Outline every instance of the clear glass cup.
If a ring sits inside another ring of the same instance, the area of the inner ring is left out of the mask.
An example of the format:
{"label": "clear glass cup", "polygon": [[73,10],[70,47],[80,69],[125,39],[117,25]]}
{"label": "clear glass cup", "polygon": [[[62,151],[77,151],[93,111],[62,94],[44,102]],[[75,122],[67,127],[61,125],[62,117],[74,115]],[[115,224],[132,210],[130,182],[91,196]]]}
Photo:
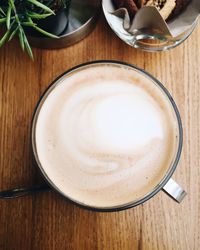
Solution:
{"label": "clear glass cup", "polygon": [[[50,85],[42,96],[37,105],[33,116],[31,132],[31,137],[33,154],[36,162],[39,168],[50,187],[60,194],[65,198],[85,208],[96,211],[116,211],[123,210],[129,208],[134,207],[143,203],[151,198],[161,190],[165,191],[174,199],[178,202],[181,202],[187,193],[171,178],[176,168],[180,158],[182,149],[183,137],[182,124],[180,115],[176,105],[173,99],[165,87],[156,79],[148,73],[141,69],[140,69],[135,66],[123,62],[113,61],[109,61],[105,60],[103,61],[96,61],[83,64],[69,70],[64,73],[59,77]],[[124,66],[143,75],[151,80],[152,84],[156,84],[164,94],[168,100],[174,113],[177,120],[178,130],[179,130],[178,137],[178,142],[177,149],[174,155],[174,159],[165,175],[161,181],[150,192],[140,199],[132,201],[127,204],[111,207],[102,208],[100,207],[92,207],[85,205],[69,196],[60,190],[46,174],[40,161],[37,152],[36,141],[35,131],[36,133],[37,118],[42,106],[49,94],[53,91],[63,78],[65,78],[72,73],[79,72],[83,69],[97,65],[114,65],[120,67]]]}

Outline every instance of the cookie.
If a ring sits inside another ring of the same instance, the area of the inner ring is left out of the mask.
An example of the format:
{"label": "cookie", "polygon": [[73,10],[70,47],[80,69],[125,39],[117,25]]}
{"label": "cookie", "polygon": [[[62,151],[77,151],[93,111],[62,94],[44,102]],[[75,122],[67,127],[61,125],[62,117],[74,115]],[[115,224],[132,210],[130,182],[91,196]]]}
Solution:
{"label": "cookie", "polygon": [[148,0],[138,0],[137,3],[137,7],[138,5],[140,9],[141,7],[145,6],[145,5]]}
{"label": "cookie", "polygon": [[147,0],[145,4],[143,5],[148,6],[152,6],[156,7],[159,11],[164,20],[167,20],[168,18],[172,13],[176,6],[176,0]]}
{"label": "cookie", "polygon": [[180,14],[188,5],[191,1],[192,0],[176,0],[176,4],[175,8],[172,13],[170,17],[171,18],[172,18]]}
{"label": "cookie", "polygon": [[116,6],[116,7],[121,8],[122,8],[122,7],[127,9],[131,18],[133,18],[138,10],[138,8],[134,0],[114,0],[114,2]]}
{"label": "cookie", "polygon": [[124,0],[113,0],[117,8],[122,8],[124,4]]}
{"label": "cookie", "polygon": [[157,8],[164,20],[168,20],[176,16],[181,13],[192,0],[113,0],[117,8],[122,8],[122,7],[127,9],[131,18],[133,18],[138,10],[139,9],[144,6],[153,6]]}

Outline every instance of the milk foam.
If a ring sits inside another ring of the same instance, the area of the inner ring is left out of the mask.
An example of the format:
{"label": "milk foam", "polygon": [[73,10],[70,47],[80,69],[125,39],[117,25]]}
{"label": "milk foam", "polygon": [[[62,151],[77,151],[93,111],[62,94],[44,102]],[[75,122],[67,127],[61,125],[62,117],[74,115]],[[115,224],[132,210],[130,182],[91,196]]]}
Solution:
{"label": "milk foam", "polygon": [[110,207],[131,202],[142,197],[152,190],[162,179],[172,163],[177,146],[177,140],[178,128],[174,112],[164,94],[151,80],[140,73],[124,66],[110,65],[94,65],[62,77],[54,89],[48,96],[40,110],[37,120],[36,131],[36,147],[39,160],[47,175],[60,191],[73,200],[95,207]]}

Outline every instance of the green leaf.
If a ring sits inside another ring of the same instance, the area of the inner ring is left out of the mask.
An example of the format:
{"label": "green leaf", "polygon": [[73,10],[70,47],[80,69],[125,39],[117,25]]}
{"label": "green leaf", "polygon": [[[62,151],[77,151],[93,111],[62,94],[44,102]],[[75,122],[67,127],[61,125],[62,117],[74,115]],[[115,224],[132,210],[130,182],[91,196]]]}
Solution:
{"label": "green leaf", "polygon": [[31,13],[29,11],[28,16],[34,19],[39,19],[37,20],[42,19],[43,19],[52,15],[51,13],[47,14],[43,14]]}
{"label": "green leaf", "polygon": [[9,4],[15,13],[16,15],[16,11],[15,2],[14,4],[13,0],[9,0]]}
{"label": "green leaf", "polygon": [[7,30],[7,31],[1,39],[0,42],[0,47],[4,46],[3,45],[7,40],[9,36],[10,32],[10,30]]}
{"label": "green leaf", "polygon": [[31,23],[33,23],[33,22],[30,16],[27,16],[27,20]]}
{"label": "green leaf", "polygon": [[0,18],[0,24],[6,22],[6,18]]}
{"label": "green leaf", "polygon": [[0,6],[0,13],[2,13],[5,17],[6,15],[2,8]]}
{"label": "green leaf", "polygon": [[23,30],[20,26],[19,29],[19,33],[18,34],[21,47],[24,52],[24,41]]}
{"label": "green leaf", "polygon": [[26,37],[25,32],[24,34],[24,43],[28,54],[32,60],[34,60],[32,50]]}
{"label": "green leaf", "polygon": [[48,7],[40,2],[36,0],[26,0],[29,2],[37,6],[38,7],[39,7],[45,11],[50,13],[54,15],[55,15],[54,11],[53,11]]}
{"label": "green leaf", "polygon": [[11,41],[16,34],[19,28],[20,27],[16,27],[11,34],[8,41]]}
{"label": "green leaf", "polygon": [[10,29],[10,25],[11,15],[11,7],[9,4],[7,12],[6,23],[7,29]]}
{"label": "green leaf", "polygon": [[23,26],[34,27],[36,24],[32,22],[22,22],[21,25]]}
{"label": "green leaf", "polygon": [[55,35],[45,31],[45,30],[42,29],[34,25],[33,28],[39,32],[45,35],[46,36],[50,37],[51,38],[57,38],[55,39],[59,38],[59,37]]}

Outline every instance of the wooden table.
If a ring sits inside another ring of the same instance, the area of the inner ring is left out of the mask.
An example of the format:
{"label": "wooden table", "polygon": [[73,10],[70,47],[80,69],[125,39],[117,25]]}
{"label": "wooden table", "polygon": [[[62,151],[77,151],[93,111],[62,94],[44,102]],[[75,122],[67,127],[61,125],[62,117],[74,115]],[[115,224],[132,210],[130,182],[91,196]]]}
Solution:
{"label": "wooden table", "polygon": [[177,103],[183,120],[184,136],[184,146],[181,161],[173,178],[188,191],[188,195],[180,205],[175,202],[162,192],[141,206],[126,211],[114,213],[96,213],[82,209],[65,201],[58,195],[53,192],[42,193],[14,200],[0,200],[0,249],[15,250],[43,249],[58,250],[66,249],[107,250],[118,249],[127,250],[145,249],[154,250],[200,250],[200,130],[199,126],[200,118],[200,26],[198,26],[190,38],[183,44],[172,51],[161,53],[147,53],[133,49],[117,38],[107,25],[102,16],[95,31],[83,41],[69,48],[51,51],[34,49],[35,62],[32,62],[19,48],[17,41],[10,43],[0,51],[0,189],[6,189],[21,186],[29,186],[43,182],[31,159],[30,140],[29,135],[32,112],[39,97],[52,80],[64,71],[76,65],[90,60],[105,59],[113,59],[127,61],[147,70],[160,80],[169,89]]}

